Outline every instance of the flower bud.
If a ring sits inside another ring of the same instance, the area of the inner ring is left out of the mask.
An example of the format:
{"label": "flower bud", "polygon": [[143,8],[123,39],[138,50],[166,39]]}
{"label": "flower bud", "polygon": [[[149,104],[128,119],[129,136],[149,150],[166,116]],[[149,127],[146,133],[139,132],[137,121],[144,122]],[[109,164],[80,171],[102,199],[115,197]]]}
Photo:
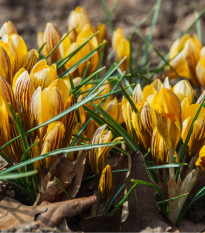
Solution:
{"label": "flower bud", "polygon": [[105,200],[107,199],[110,193],[112,186],[112,171],[110,165],[107,165],[103,170],[101,175],[99,183],[98,190],[102,199]]}

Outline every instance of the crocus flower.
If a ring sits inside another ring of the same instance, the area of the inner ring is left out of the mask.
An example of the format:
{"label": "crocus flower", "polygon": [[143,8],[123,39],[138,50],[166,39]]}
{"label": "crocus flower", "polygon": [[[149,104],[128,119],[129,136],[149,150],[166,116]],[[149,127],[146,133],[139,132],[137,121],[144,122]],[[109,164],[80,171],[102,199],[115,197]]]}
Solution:
{"label": "crocus flower", "polygon": [[120,68],[124,71],[126,71],[127,70],[129,65],[130,47],[129,42],[126,38],[124,34],[124,33],[121,28],[117,28],[116,31],[113,32],[112,41],[112,46],[116,54],[116,58],[118,62],[126,56],[126,58],[122,64],[121,64]]}
{"label": "crocus flower", "polygon": [[[197,80],[195,69],[198,62],[200,58],[200,51],[202,47],[201,43],[196,35],[195,34],[193,38],[191,38],[189,34],[187,34],[182,37],[174,42],[170,49],[169,56],[170,54],[170,63],[171,67],[168,67],[165,71],[165,76],[167,76],[170,78],[178,78],[178,76],[183,77],[189,79],[193,82],[194,85],[198,85],[198,78]],[[174,68],[176,72],[173,71]]]}
{"label": "crocus flower", "polygon": [[99,183],[98,190],[102,199],[105,200],[106,200],[110,193],[112,186],[112,171],[110,165],[107,165],[103,170],[101,175]]}
{"label": "crocus flower", "polygon": [[[112,148],[112,146],[108,147],[103,147],[92,149],[89,152],[89,161],[91,168],[95,175],[97,175],[101,174],[101,173],[105,167],[106,158],[107,158],[109,152]],[[95,132],[91,141],[91,144],[93,144],[108,143],[112,141],[113,135],[112,135],[111,131],[105,130],[105,129],[107,125],[105,125],[107,124],[103,125],[95,131]],[[122,139],[121,137],[114,139],[113,141],[118,141]]]}

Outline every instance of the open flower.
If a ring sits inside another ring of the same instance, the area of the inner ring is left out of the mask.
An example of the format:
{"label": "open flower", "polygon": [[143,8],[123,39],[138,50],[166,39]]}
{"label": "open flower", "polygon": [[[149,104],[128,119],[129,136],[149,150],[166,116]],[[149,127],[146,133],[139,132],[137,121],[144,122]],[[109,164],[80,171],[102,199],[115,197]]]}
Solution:
{"label": "open flower", "polygon": [[[205,109],[203,106],[198,117],[193,126],[193,130],[188,143],[188,152],[189,156],[194,156],[198,153],[201,148],[205,143]],[[182,121],[183,119],[183,126],[182,135],[181,135],[184,142],[185,142],[188,132],[191,126],[191,124],[198,109],[200,105],[198,104],[193,104],[185,107]]]}
{"label": "open flower", "polygon": [[201,171],[205,171],[205,145],[203,145],[199,152],[199,155],[196,162],[195,161],[195,166]]}
{"label": "open flower", "polygon": [[22,67],[30,70],[37,61],[38,59],[38,52],[35,50],[27,51],[27,47],[22,37],[17,34],[13,33],[13,34],[3,36],[2,41],[0,41],[0,65],[1,69],[0,74],[11,84],[12,84],[13,78],[17,71]]}
{"label": "open flower", "polygon": [[[195,34],[193,38],[191,38],[189,34],[187,34],[175,41],[170,49],[169,56],[170,54],[170,64],[172,68],[168,67],[165,71],[164,75],[169,77],[170,78],[178,78],[178,76],[183,77],[189,79],[194,83],[192,84],[198,85],[198,82],[195,69],[198,62],[200,58],[200,51],[202,46],[201,43],[196,35]],[[174,68],[176,72],[173,71]]]}
{"label": "open flower", "polygon": [[156,123],[157,128],[159,132],[162,136],[167,144],[168,148],[170,148],[175,149],[181,136],[181,130],[182,126],[181,119],[181,107],[180,102],[178,98],[172,91],[165,88],[162,88],[158,95],[156,95],[152,102],[152,105],[155,111],[157,120]]}

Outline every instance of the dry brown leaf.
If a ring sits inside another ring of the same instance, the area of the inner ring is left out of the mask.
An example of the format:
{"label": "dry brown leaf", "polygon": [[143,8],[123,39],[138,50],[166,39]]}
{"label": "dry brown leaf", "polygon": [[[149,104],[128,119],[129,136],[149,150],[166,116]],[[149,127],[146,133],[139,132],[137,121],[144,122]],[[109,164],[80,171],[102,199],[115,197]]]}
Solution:
{"label": "dry brown leaf", "polygon": [[86,197],[70,200],[65,201],[61,202],[51,203],[39,206],[37,210],[44,210],[47,206],[47,211],[38,215],[36,221],[37,221],[43,225],[51,227],[59,226],[58,225],[64,218],[68,218],[69,219],[76,215],[77,215],[85,210],[95,203],[97,200],[96,196],[89,196],[91,197]]}
{"label": "dry brown leaf", "polygon": [[[170,228],[160,216],[159,213],[159,209],[156,202],[155,197],[155,190],[153,187],[144,185],[138,185],[131,193],[128,198],[129,215],[126,221],[121,223],[121,231],[140,231],[146,229],[147,227],[151,228],[161,228],[161,231],[165,231]],[[132,187],[133,183],[132,184],[131,179],[137,179],[146,181],[151,182],[146,169],[143,156],[140,152],[136,152],[131,155],[132,161],[132,166],[130,174],[126,182],[127,191]]]}
{"label": "dry brown leaf", "polygon": [[77,159],[73,162],[64,157],[59,159],[56,163],[51,172],[47,174],[42,183],[42,190],[43,190],[39,195],[36,204],[40,204],[44,201],[54,202],[58,201],[67,200],[68,198],[67,196],[62,190],[55,178],[57,178],[61,185],[69,194],[71,196],[74,198],[78,192],[80,188],[83,175],[86,158],[86,154],[83,150],[78,153]]}
{"label": "dry brown leaf", "polygon": [[[77,194],[81,186],[81,184],[84,172],[84,167],[85,167],[87,151],[80,151],[78,154],[76,159],[73,164],[73,170],[75,174],[75,176],[72,181],[72,184],[68,186],[67,186],[66,190],[69,194],[71,196],[74,198]],[[59,199],[62,201],[67,199],[67,197],[65,193],[62,193]]]}
{"label": "dry brown leaf", "polygon": [[43,203],[40,205],[30,206],[26,206],[22,204],[11,198],[6,198],[0,202],[0,230],[13,228],[25,223],[36,221],[43,226],[56,227],[65,219],[69,219],[78,214],[82,212],[96,202],[97,199],[96,196],[91,196],[89,197],[85,197],[77,199],[69,200],[61,202],[51,203]]}

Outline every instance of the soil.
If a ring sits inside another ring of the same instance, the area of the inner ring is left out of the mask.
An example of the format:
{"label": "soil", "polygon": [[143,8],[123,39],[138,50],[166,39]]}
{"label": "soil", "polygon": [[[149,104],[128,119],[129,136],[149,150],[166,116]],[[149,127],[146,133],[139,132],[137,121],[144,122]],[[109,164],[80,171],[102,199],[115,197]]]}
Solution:
{"label": "soil", "polygon": [[[76,6],[80,5],[86,9],[93,25],[97,25],[97,23],[105,21],[106,17],[100,0],[38,0],[33,1],[23,0],[0,0],[0,19],[1,25],[10,19],[15,25],[19,33],[24,39],[29,49],[33,48],[37,48],[36,41],[36,36],[38,31],[43,31],[47,22],[53,22],[62,34],[67,31],[67,18],[69,14]],[[162,0],[159,16],[154,32],[152,41],[154,46],[164,55],[168,52],[170,46],[191,24],[195,18],[194,12],[198,11],[198,12],[205,8],[205,0]],[[154,5],[157,1],[145,0],[119,0],[119,3],[115,11],[112,15],[112,20],[115,28],[121,27],[127,35],[134,31],[135,27]],[[187,218],[195,222],[205,221],[205,199],[201,199],[187,214]],[[5,196],[9,196],[18,199],[17,191],[4,183],[0,183],[0,200]],[[148,35],[152,18],[150,18],[138,29],[146,36]],[[205,32],[205,14],[201,18],[202,39],[204,38]],[[105,0],[109,10],[114,5],[115,0]],[[156,64],[158,60],[155,54],[151,53],[152,63]],[[133,39],[133,43],[137,42],[138,38],[135,36]],[[191,32],[196,32],[195,26]]]}

